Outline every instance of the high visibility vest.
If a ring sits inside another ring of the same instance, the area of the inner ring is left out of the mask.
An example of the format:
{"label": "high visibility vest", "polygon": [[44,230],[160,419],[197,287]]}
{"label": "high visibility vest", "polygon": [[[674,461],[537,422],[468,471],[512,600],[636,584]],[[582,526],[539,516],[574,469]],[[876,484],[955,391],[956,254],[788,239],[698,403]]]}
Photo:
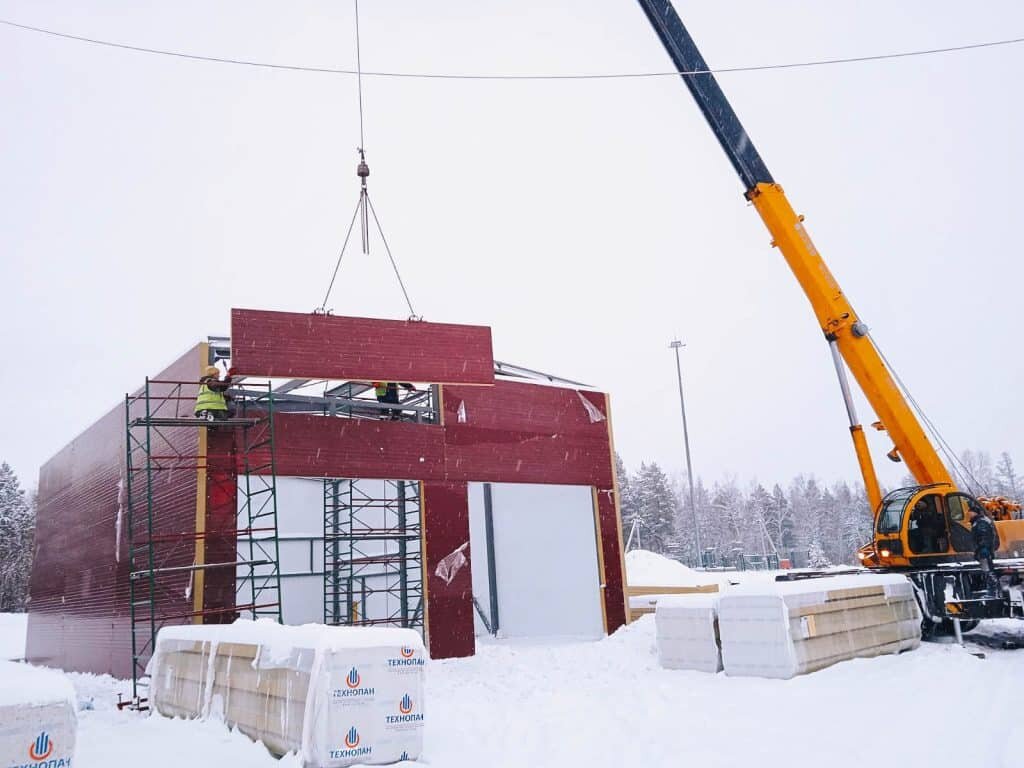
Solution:
{"label": "high visibility vest", "polygon": [[387,382],[373,382],[375,390],[375,394],[379,397],[387,394],[388,388]]}
{"label": "high visibility vest", "polygon": [[210,389],[204,380],[200,385],[194,411],[197,413],[204,410],[217,411],[227,411],[227,405],[225,397],[223,393]]}

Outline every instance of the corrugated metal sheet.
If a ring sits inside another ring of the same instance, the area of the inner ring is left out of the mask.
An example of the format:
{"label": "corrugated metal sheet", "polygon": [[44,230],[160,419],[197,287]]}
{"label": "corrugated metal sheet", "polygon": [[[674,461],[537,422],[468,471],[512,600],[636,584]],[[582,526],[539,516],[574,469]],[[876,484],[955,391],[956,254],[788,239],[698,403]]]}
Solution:
{"label": "corrugated metal sheet", "polygon": [[[27,655],[31,661],[74,671],[108,673],[124,678],[131,675],[131,634],[128,609],[127,520],[121,520],[119,540],[119,509],[124,507],[125,407],[119,406],[104,416],[46,463],[40,472],[35,560],[31,579]],[[155,501],[160,510],[157,532],[194,531],[196,480],[195,470],[182,470],[162,474],[156,486]],[[165,379],[195,379],[199,366],[199,350],[196,346],[157,377]],[[172,612],[189,605],[184,596],[188,578],[186,573],[161,600],[161,608]],[[195,453],[196,429],[164,430],[172,444],[184,453]],[[172,545],[161,551],[167,565],[189,565],[193,558],[193,546]]]}
{"label": "corrugated metal sheet", "polygon": [[406,321],[401,321],[239,309],[233,309],[231,322],[232,364],[239,374],[294,378],[372,380],[490,385],[494,382],[491,332],[489,327]]}

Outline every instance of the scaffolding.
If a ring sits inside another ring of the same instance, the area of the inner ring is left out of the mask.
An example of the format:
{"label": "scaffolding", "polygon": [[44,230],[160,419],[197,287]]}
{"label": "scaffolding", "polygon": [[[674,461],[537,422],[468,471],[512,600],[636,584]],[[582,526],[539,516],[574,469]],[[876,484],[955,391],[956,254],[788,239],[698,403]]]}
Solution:
{"label": "scaffolding", "polygon": [[[270,381],[263,385],[247,382],[245,392],[232,391],[233,413],[225,420],[207,421],[192,414],[198,383],[147,379],[143,390],[125,399],[126,470],[118,516],[119,536],[123,515],[128,541],[133,706],[145,704],[145,667],[155,647],[157,632],[165,625],[187,623],[228,623],[241,616],[282,621],[274,448],[274,399]],[[209,528],[185,499],[193,486],[173,483],[173,474],[180,472],[196,474],[195,500],[217,497],[221,503],[235,505],[234,522]],[[207,573],[231,569],[230,590],[208,607],[203,591]]]}
{"label": "scaffolding", "polygon": [[417,481],[393,480],[324,479],[324,623],[330,625],[370,626],[385,625],[423,629],[423,593],[420,485]]}

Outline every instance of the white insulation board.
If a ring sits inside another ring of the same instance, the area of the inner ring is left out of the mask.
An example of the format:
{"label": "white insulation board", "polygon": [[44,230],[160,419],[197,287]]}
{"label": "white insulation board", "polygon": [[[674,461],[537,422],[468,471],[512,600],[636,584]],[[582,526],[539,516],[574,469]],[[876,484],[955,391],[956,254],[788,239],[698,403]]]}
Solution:
{"label": "white insulation board", "polygon": [[821,669],[840,661],[910,650],[919,647],[921,617],[910,581],[898,574],[864,574],[741,586],[732,589],[719,599],[719,625],[724,671],[729,675],[787,678]]}
{"label": "white insulation board", "polygon": [[666,595],[658,596],[655,613],[656,641],[660,666],[665,668],[695,670],[714,673],[723,669],[719,642],[717,610],[719,595],[694,594],[690,595]]}
{"label": "white insulation board", "polygon": [[153,710],[168,717],[214,717],[225,721],[278,754],[299,753],[305,767],[334,768],[356,764],[382,764],[417,759],[422,751],[424,716],[423,686],[425,651],[418,633],[409,629],[311,626],[289,627],[262,620],[236,622],[232,625],[167,627],[161,630],[150,669],[152,680],[150,694]]}
{"label": "white insulation board", "polygon": [[66,677],[59,671],[8,662],[0,662],[0,766],[40,766],[44,768],[68,768],[72,764],[77,728],[77,719],[73,687]]}

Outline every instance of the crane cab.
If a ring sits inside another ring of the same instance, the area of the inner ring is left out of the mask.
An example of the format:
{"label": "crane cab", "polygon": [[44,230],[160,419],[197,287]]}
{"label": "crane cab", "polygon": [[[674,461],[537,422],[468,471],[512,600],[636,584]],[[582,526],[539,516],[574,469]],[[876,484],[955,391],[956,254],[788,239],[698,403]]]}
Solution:
{"label": "crane cab", "polygon": [[[947,562],[973,559],[974,546],[967,503],[974,501],[989,509],[988,499],[977,499],[947,483],[896,489],[884,497],[875,515],[873,541],[858,550],[858,559],[868,568],[920,568]],[[1024,554],[1024,520],[1004,518],[995,522],[1000,538],[1000,556],[1018,557]]]}

